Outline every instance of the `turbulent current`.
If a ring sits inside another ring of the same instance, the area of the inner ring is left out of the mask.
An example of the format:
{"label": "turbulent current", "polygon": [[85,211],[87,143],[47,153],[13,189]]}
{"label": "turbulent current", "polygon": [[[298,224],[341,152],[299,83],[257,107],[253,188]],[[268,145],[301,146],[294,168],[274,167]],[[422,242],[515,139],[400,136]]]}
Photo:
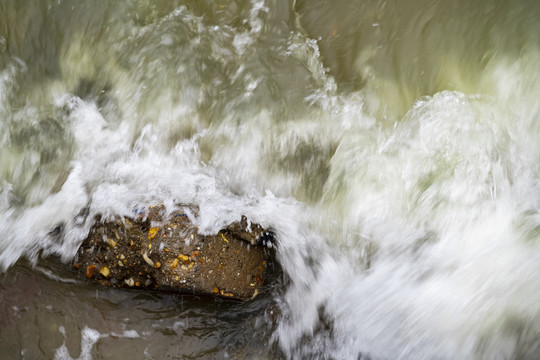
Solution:
{"label": "turbulent current", "polygon": [[[284,359],[539,359],[540,347],[540,3],[536,0],[457,1],[263,0],[108,1],[42,0],[0,0],[0,357],[30,359]],[[148,293],[105,288],[83,281],[71,272],[69,263],[92,224],[80,220],[80,214],[130,215],[134,209],[158,203],[198,205],[200,230],[208,235],[245,216],[276,232],[274,275],[263,295],[246,304],[185,295]]]}

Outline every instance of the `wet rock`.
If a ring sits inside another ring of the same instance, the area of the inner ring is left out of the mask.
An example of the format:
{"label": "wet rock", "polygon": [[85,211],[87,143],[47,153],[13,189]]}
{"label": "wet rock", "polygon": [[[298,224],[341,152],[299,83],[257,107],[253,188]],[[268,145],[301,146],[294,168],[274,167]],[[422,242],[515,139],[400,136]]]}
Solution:
{"label": "wet rock", "polygon": [[189,220],[188,213],[197,215],[196,208],[186,207],[184,211],[176,211],[164,219],[164,207],[156,206],[133,218],[125,218],[102,222],[98,220],[81,246],[73,263],[73,268],[83,273],[86,278],[97,280],[106,285],[120,287],[208,294],[225,298],[248,300],[257,296],[264,281],[268,254],[268,248],[259,244],[273,240],[273,234],[256,224],[252,224],[245,218],[212,236],[205,236],[198,233],[198,228]]}

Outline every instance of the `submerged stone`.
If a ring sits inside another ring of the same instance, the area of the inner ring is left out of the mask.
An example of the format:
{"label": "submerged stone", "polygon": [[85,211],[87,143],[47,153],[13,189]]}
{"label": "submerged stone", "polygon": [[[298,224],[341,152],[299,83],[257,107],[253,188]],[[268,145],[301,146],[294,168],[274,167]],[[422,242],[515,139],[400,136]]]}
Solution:
{"label": "submerged stone", "polygon": [[[116,219],[112,221],[97,221],[82,244],[73,263],[73,268],[82,271],[86,278],[100,281],[104,285],[120,287],[193,293],[245,300],[252,299],[258,294],[264,280],[268,253],[268,249],[260,244],[262,239],[266,241],[272,234],[263,230],[259,225],[249,223],[244,216],[241,221],[221,230],[218,234],[209,236],[199,234],[198,229],[183,211],[175,211],[165,219],[163,206],[150,207],[146,217]],[[196,213],[192,207],[190,213]]]}

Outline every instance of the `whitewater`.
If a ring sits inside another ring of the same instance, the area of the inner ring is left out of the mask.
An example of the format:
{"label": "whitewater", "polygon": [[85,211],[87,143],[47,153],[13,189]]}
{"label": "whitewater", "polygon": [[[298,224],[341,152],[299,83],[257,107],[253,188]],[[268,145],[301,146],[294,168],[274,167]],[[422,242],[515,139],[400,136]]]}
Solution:
{"label": "whitewater", "polygon": [[[99,4],[73,1],[32,1],[27,4],[0,0],[0,318],[0,349],[18,357],[72,359],[189,357],[193,358],[394,359],[537,359],[540,355],[540,104],[540,5],[534,1],[456,2],[417,0],[408,2],[316,1],[105,1]],[[201,209],[197,224],[203,234],[212,234],[243,216],[276,232],[274,278],[264,296],[246,305],[181,295],[140,294],[90,285],[69,272],[69,263],[91,227],[95,214],[130,216],[137,209],[158,203],[172,209],[181,204],[195,204]]]}

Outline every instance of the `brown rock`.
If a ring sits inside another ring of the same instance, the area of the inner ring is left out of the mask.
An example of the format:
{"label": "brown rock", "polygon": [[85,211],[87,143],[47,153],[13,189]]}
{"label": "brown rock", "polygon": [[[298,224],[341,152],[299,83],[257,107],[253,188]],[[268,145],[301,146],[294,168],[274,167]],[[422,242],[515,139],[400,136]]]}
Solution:
{"label": "brown rock", "polygon": [[[268,240],[271,233],[264,231],[258,224],[249,224],[245,217],[238,223],[233,224],[212,237],[198,234],[198,228],[189,221],[187,214],[182,211],[173,212],[167,219],[163,217],[164,209],[161,205],[150,208],[145,218],[142,214],[136,218],[126,218],[102,222],[98,220],[81,246],[73,263],[73,268],[84,272],[85,276],[100,281],[104,284],[119,287],[185,292],[245,300],[253,299],[260,291],[265,275],[268,250],[263,246],[258,245],[262,239]],[[189,208],[191,213],[197,215],[196,209]]]}

